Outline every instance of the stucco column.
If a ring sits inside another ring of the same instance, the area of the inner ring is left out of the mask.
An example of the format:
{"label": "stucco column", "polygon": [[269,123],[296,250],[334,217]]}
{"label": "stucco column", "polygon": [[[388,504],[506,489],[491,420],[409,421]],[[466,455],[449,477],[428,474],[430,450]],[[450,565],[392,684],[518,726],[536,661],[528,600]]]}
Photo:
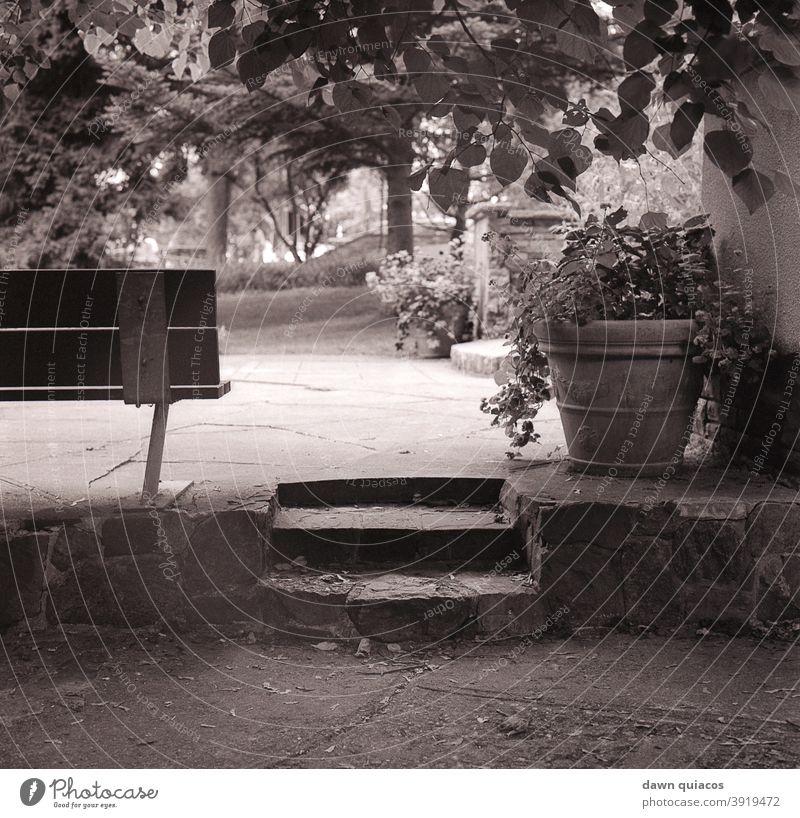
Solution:
{"label": "stucco column", "polygon": [[[777,350],[790,355],[800,350],[800,202],[797,197],[776,191],[771,200],[752,215],[733,190],[731,179],[725,176],[706,157],[704,165],[702,193],[703,207],[711,216],[715,232],[722,282],[737,282],[742,289],[751,275],[753,307],[772,331]],[[754,167],[765,174],[778,169],[800,185],[800,99],[794,100],[795,111],[779,110],[768,104],[756,81],[749,81],[741,91],[752,114],[766,124],[751,140],[754,156]],[[721,120],[705,126],[715,130],[723,124]]]}
{"label": "stucco column", "polygon": [[[711,452],[727,464],[731,459],[750,468],[753,478],[766,473],[800,472],[800,391],[797,387],[800,346],[800,202],[797,194],[786,193],[787,185],[780,185],[770,200],[752,215],[733,190],[732,183],[706,158],[703,176],[703,203],[712,220],[722,282],[737,284],[745,309],[752,309],[754,324],[767,326],[779,355],[754,382],[745,380],[741,368],[734,368],[709,381],[698,408],[698,428],[707,443],[713,441]],[[800,98],[792,110],[780,110],[767,103],[755,80],[746,82],[741,92],[750,112],[765,124],[751,139],[754,169],[772,178],[776,170],[800,183]],[[724,123],[717,121],[706,125],[715,130]]]}

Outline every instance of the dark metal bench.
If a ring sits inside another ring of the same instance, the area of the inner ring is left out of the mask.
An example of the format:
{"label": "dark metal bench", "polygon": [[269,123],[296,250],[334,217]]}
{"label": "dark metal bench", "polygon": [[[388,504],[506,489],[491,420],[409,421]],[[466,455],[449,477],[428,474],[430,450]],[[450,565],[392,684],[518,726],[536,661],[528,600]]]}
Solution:
{"label": "dark metal bench", "polygon": [[155,404],[142,496],[143,503],[157,496],[169,405],[179,400],[220,398],[230,390],[230,383],[220,381],[215,281],[214,270],[70,270],[42,269],[34,270],[0,270],[0,401],[90,400],[122,400],[127,404]]}

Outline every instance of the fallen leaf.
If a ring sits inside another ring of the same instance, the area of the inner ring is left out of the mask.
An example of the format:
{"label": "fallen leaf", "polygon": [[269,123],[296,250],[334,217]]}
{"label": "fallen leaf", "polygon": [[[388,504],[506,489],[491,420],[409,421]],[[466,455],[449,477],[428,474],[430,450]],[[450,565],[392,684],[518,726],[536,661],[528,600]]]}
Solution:
{"label": "fallen leaf", "polygon": [[402,648],[400,644],[394,643],[390,643],[386,646],[388,651],[395,654],[402,653]]}
{"label": "fallen leaf", "polygon": [[322,641],[324,642],[317,643],[311,646],[318,650],[327,652],[334,651],[338,649],[338,644],[333,642],[327,641]]}
{"label": "fallen leaf", "polygon": [[530,726],[530,718],[518,713],[510,716],[501,723],[499,729],[504,733],[510,736],[523,734],[527,732]]}
{"label": "fallen leaf", "polygon": [[369,638],[364,638],[360,640],[355,656],[358,657],[369,657],[371,652],[371,643]]}
{"label": "fallen leaf", "polygon": [[268,682],[263,682],[262,687],[269,692],[281,695],[287,694],[291,692],[289,689],[281,690],[275,686]]}

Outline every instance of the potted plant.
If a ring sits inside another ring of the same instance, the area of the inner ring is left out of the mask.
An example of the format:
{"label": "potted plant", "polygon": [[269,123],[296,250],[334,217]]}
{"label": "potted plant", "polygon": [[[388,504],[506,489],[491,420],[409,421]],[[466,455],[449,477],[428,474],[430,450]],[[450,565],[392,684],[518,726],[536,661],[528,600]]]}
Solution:
{"label": "potted plant", "polygon": [[396,317],[397,338],[396,346],[399,351],[405,349],[420,357],[448,357],[453,344],[469,339],[471,332],[471,317],[473,305],[473,280],[463,265],[461,242],[453,241],[449,251],[436,257],[414,257],[403,251],[387,256],[377,271],[368,273],[366,279],[368,287],[379,296],[380,300]]}
{"label": "potted plant", "polygon": [[[705,375],[727,355],[719,352],[725,342],[718,329],[729,335],[739,316],[728,292],[723,299],[714,267],[711,229],[706,216],[696,217],[679,226],[668,226],[664,214],[647,214],[636,227],[624,224],[628,214],[621,208],[611,213],[605,208],[601,217],[591,215],[583,225],[568,230],[559,262],[537,261],[523,264],[522,291],[516,298],[509,355],[496,378],[501,390],[482,404],[482,410],[494,415],[493,425],[503,424],[516,448],[538,438],[532,423],[542,403],[554,394],[559,407],[570,459],[577,470],[613,475],[654,475],[680,463],[692,430],[692,419]],[[731,351],[735,357],[753,357],[760,349],[750,345]]]}

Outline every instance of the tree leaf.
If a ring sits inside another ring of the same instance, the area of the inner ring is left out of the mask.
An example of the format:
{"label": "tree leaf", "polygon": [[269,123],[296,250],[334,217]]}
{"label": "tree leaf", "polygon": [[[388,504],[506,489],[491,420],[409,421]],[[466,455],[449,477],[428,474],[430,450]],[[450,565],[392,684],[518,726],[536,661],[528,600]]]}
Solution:
{"label": "tree leaf", "polygon": [[733,190],[744,203],[751,214],[760,208],[773,196],[775,189],[771,179],[751,168],[747,168],[733,177]]}
{"label": "tree leaf", "polygon": [[686,101],[682,104],[676,112],[670,128],[670,139],[676,150],[681,152],[691,144],[695,133],[703,117],[705,110],[703,103]]}
{"label": "tree leaf", "polygon": [[800,51],[796,35],[784,29],[768,26],[761,33],[759,39],[759,46],[766,51],[770,51],[778,62],[788,66],[800,66]]}
{"label": "tree leaf", "polygon": [[773,71],[765,70],[760,73],[758,79],[759,88],[764,95],[766,102],[771,106],[779,110],[795,112],[796,108],[795,102],[800,94],[800,79],[789,68],[777,68]]}
{"label": "tree leaf", "polygon": [[600,49],[598,43],[601,39],[601,33],[599,17],[590,5],[582,5],[575,3],[567,20],[557,28],[555,34],[556,44],[563,53],[582,62],[589,63],[595,59]]}
{"label": "tree leaf", "polygon": [[510,128],[502,122],[495,131],[495,139],[490,158],[490,165],[493,173],[502,186],[506,186],[516,181],[521,176],[527,165],[529,156],[526,148],[515,136]]}
{"label": "tree leaf", "polygon": [[637,71],[628,75],[620,84],[618,88],[618,96],[623,111],[642,111],[650,104],[651,94],[655,87],[655,82],[651,74],[641,71]]}
{"label": "tree leaf", "polygon": [[646,116],[640,113],[616,116],[611,122],[603,124],[597,123],[607,142],[604,146],[603,136],[596,138],[595,143],[601,151],[612,156],[619,161],[630,158],[635,158],[645,151],[644,145],[649,133],[649,121]]}
{"label": "tree leaf", "polygon": [[470,109],[466,109],[458,105],[453,107],[452,115],[454,125],[459,132],[464,132],[472,128],[476,128],[481,123],[482,119],[479,114]]}
{"label": "tree leaf", "polygon": [[456,158],[463,167],[472,167],[481,165],[485,160],[487,155],[485,147],[482,144],[472,143],[462,149],[457,151]]}
{"label": "tree leaf", "polygon": [[670,21],[678,6],[677,0],[645,0],[643,9],[644,17],[655,24],[660,26]]}
{"label": "tree leaf", "polygon": [[250,47],[253,47],[258,39],[266,30],[266,22],[263,20],[257,20],[243,27],[241,31],[242,38],[246,45]]}
{"label": "tree leaf", "polygon": [[228,29],[224,29],[217,32],[211,37],[208,47],[209,60],[212,68],[217,69],[231,64],[236,56],[236,49],[235,42]]}
{"label": "tree leaf", "polygon": [[266,73],[268,73],[284,65],[289,55],[284,39],[280,38],[275,40],[266,42],[259,42],[257,48],[258,55],[264,64]]}
{"label": "tree leaf", "polygon": [[399,130],[402,128],[403,124],[402,120],[397,110],[393,107],[389,105],[382,105],[379,110],[395,129]]}
{"label": "tree leaf", "polygon": [[434,201],[441,210],[446,213],[455,204],[466,204],[468,200],[469,178],[465,171],[457,168],[450,167],[432,168],[429,175],[429,190]]}
{"label": "tree leaf", "polygon": [[663,35],[663,31],[649,20],[643,20],[627,35],[623,48],[623,59],[634,68],[642,68],[650,63],[658,56],[659,52],[654,40]]}
{"label": "tree leaf", "polygon": [[752,149],[749,142],[743,132],[735,133],[729,130],[719,130],[706,133],[704,143],[704,149],[707,156],[727,175],[732,177],[741,172],[750,163],[752,155]]}
{"label": "tree leaf", "polygon": [[248,90],[252,91],[264,85],[267,73],[266,67],[261,59],[255,52],[251,50],[240,55],[236,66],[241,80]]}
{"label": "tree leaf", "polygon": [[427,103],[434,104],[443,98],[450,89],[450,82],[444,74],[433,72],[422,74],[418,74],[413,79],[414,86],[421,100]]}
{"label": "tree leaf", "polygon": [[645,230],[656,230],[667,229],[669,221],[666,213],[658,211],[651,211],[642,215],[639,222],[639,226]]}
{"label": "tree leaf", "polygon": [[369,107],[371,99],[371,93],[368,87],[359,82],[351,81],[337,83],[334,87],[332,96],[334,105],[340,112],[345,113],[362,110]]}
{"label": "tree leaf", "polygon": [[654,129],[652,136],[652,141],[655,148],[659,150],[667,153],[673,158],[677,158],[688,150],[689,145],[684,146],[683,150],[678,150],[672,141],[670,133],[671,127],[671,123],[665,123]]}
{"label": "tree leaf", "polygon": [[421,188],[430,168],[430,165],[427,165],[422,168],[414,172],[408,176],[408,180],[410,188],[415,191],[419,191]]}
{"label": "tree leaf", "polygon": [[209,6],[208,11],[208,28],[226,28],[234,22],[235,16],[235,10],[231,0],[218,0]]}
{"label": "tree leaf", "polygon": [[406,49],[403,53],[403,58],[408,74],[429,72],[434,69],[429,55],[422,49],[418,47],[412,47]]}
{"label": "tree leaf", "polygon": [[542,31],[545,35],[550,35],[566,20],[566,14],[561,8],[559,3],[551,2],[541,2],[541,0],[525,0],[517,5],[517,16],[526,24],[540,26]]}

